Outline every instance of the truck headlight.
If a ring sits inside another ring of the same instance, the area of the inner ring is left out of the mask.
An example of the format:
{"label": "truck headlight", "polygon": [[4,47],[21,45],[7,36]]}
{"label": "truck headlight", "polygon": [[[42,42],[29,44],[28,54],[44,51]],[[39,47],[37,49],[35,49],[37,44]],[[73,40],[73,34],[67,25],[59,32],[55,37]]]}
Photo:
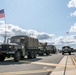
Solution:
{"label": "truck headlight", "polygon": [[11,48],[11,46],[8,47]]}
{"label": "truck headlight", "polygon": [[24,48],[24,46],[21,47]]}

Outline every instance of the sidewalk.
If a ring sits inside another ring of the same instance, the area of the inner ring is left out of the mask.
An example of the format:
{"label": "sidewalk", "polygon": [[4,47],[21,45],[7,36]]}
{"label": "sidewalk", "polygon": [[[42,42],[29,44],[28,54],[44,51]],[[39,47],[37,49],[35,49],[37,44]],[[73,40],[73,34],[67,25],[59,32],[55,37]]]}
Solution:
{"label": "sidewalk", "polygon": [[[67,57],[67,56],[64,56],[62,60],[61,60],[59,64],[62,65],[60,64],[64,65],[64,67],[59,67],[59,66],[55,68],[51,74],[49,75],[72,75],[76,75],[76,68],[75,67],[71,67],[69,68],[68,66],[74,66],[74,65],[69,55],[68,58],[68,60]],[[67,66],[66,69],[65,74],[64,73],[65,65],[66,61],[67,58]]]}

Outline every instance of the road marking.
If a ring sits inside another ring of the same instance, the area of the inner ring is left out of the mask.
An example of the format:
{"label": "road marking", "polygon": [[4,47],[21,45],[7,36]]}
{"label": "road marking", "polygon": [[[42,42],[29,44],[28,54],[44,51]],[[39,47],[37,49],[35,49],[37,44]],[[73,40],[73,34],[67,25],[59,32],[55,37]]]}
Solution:
{"label": "road marking", "polygon": [[[71,56],[69,56],[67,61],[67,65],[65,66],[69,65],[73,65],[74,67],[69,70],[68,69],[66,66],[66,70],[65,75],[76,75],[76,68],[74,64],[73,63],[73,59],[72,61]],[[72,55],[72,57],[73,57],[73,56]]]}
{"label": "road marking", "polygon": [[[52,66],[57,67],[55,66],[64,67],[66,66],[63,64],[57,64],[51,63],[39,62],[35,62],[25,61],[21,61],[19,62],[24,62],[28,64],[30,63],[31,64],[44,65],[48,66]],[[73,68],[75,66],[73,65],[67,65],[68,68]]]}
{"label": "road marking", "polygon": [[75,67],[76,65],[76,57],[74,56],[72,56],[72,60],[73,60]]}
{"label": "road marking", "polygon": [[[50,75],[65,75],[63,74],[68,75],[76,75],[76,68],[71,59],[71,56],[68,56],[67,62],[66,69],[64,67],[59,67],[58,65]],[[64,57],[60,62],[59,64],[65,64],[66,60],[67,57],[65,55]],[[76,59],[75,56],[72,56],[72,58],[74,62],[75,63],[76,63]],[[65,69],[65,73],[64,70],[64,68]]]}
{"label": "road marking", "polygon": [[53,66],[60,66],[64,67],[64,65],[60,64],[56,64],[50,63],[38,62],[31,62],[31,64],[35,64],[42,65]]}
{"label": "road marking", "polygon": [[39,70],[35,70],[27,71],[23,71],[11,72],[0,73],[0,75],[14,75],[23,74],[27,74],[38,73],[49,72],[50,70],[50,72],[54,70],[52,69],[43,69]]}
{"label": "road marking", "polygon": [[[60,66],[64,67],[66,65],[62,64],[57,64],[51,63],[39,62],[34,62],[27,60],[29,61],[25,60],[21,60],[17,63],[22,62],[20,63],[25,63],[30,64],[28,63],[32,64],[43,65],[50,66],[52,66],[57,67],[55,66]],[[71,66],[71,68],[75,66],[68,65],[67,67],[70,68]],[[6,60],[7,60],[7,59],[6,58]],[[10,59],[9,58],[9,60],[10,60]]]}

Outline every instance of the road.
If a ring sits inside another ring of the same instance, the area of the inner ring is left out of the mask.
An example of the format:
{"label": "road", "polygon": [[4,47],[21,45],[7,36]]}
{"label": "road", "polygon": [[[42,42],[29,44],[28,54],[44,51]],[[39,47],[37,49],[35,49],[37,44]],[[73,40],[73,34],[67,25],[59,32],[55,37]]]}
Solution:
{"label": "road", "polygon": [[[52,54],[49,56],[39,56],[35,59],[27,59],[27,57],[25,57],[25,59],[18,62],[14,62],[14,60],[13,59],[9,59],[7,58],[4,62],[0,62],[0,75],[9,75],[7,74],[12,75],[17,75],[15,74],[20,75],[50,75],[50,73],[56,68],[54,67],[58,65],[58,64],[62,59],[65,55],[60,54],[62,53],[58,53],[56,54]],[[71,54],[73,55],[74,54],[75,56],[75,53]]]}

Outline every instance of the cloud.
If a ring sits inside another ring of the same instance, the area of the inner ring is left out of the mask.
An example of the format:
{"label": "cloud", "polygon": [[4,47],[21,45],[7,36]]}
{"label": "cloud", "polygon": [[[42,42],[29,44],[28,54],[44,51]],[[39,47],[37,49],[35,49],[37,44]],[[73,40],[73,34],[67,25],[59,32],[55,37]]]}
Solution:
{"label": "cloud", "polygon": [[[51,34],[43,32],[39,32],[36,30],[28,29],[30,30],[23,29],[16,25],[8,24],[6,24],[6,27],[7,37],[10,37],[16,35],[26,35],[36,38],[40,39],[38,40],[42,42],[47,42],[49,44],[56,45],[54,46],[62,47],[64,45],[69,45],[69,44],[73,46],[76,44],[76,40],[75,42],[76,38],[76,35],[66,36],[62,36],[56,37],[55,34]],[[4,37],[5,29],[4,31],[5,25],[3,21],[0,21],[0,25],[1,23],[0,28],[0,36],[3,37]],[[70,32],[76,32],[76,22],[72,27],[71,25]],[[1,42],[2,42],[2,41],[1,40]]]}
{"label": "cloud", "polygon": [[4,24],[5,22],[4,21],[0,21],[0,25]]}
{"label": "cloud", "polygon": [[76,10],[75,12],[70,14],[70,16],[76,16]]}
{"label": "cloud", "polygon": [[[45,40],[51,38],[55,36],[54,34],[50,34],[43,32],[39,32],[35,30],[29,29],[30,30],[23,29],[18,26],[10,24],[6,24],[6,29],[7,37],[10,37],[16,35],[27,35],[32,37],[37,38],[40,40]],[[4,37],[5,33],[5,25],[3,21],[0,21],[0,25],[1,23],[0,28],[0,36]]]}
{"label": "cloud", "polygon": [[76,32],[76,22],[75,24],[71,26],[70,31],[71,32]]}
{"label": "cloud", "polygon": [[65,45],[72,46],[70,47],[76,48],[76,35],[71,35],[69,36],[60,36],[55,38],[53,42],[53,46],[54,45],[59,48],[60,48]]}
{"label": "cloud", "polygon": [[76,0],[70,0],[68,4],[68,7],[71,8],[72,7],[76,7]]}
{"label": "cloud", "polygon": [[48,39],[53,37],[54,36],[56,35],[52,34],[48,34],[43,32],[39,34],[38,33],[37,38],[42,40],[43,39]]}

